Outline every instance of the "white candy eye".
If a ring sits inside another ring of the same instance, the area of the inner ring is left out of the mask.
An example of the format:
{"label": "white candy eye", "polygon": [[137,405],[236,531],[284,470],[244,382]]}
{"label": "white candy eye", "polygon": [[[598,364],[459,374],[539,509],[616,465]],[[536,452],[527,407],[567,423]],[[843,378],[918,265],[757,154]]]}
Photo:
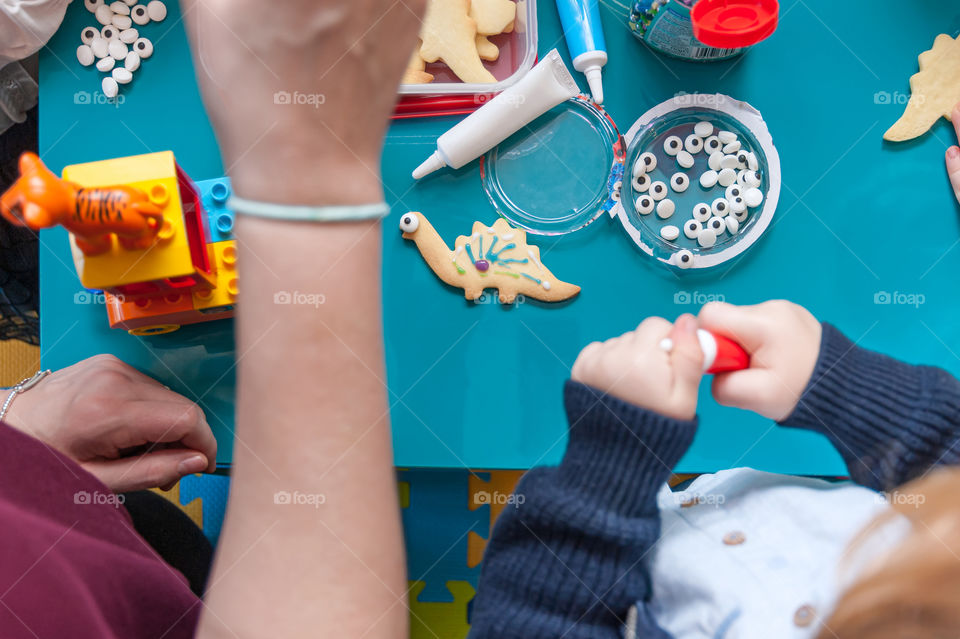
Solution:
{"label": "white candy eye", "polygon": [[645,174],[641,174],[632,181],[632,186],[634,190],[639,193],[646,192],[649,188],[652,181],[649,175]]}
{"label": "white candy eye", "polygon": [[723,187],[729,186],[735,182],[737,175],[735,170],[730,168],[724,168],[719,172],[718,177],[718,184]]}
{"label": "white candy eye", "polygon": [[100,32],[96,28],[92,27],[85,27],[81,32],[81,40],[83,44],[90,45],[96,37],[101,37]]}
{"label": "white candy eye", "polygon": [[712,202],[711,209],[714,215],[718,217],[722,217],[726,216],[729,212],[729,204],[725,198],[717,198]]}
{"label": "white candy eye", "polygon": [[102,38],[98,34],[89,45],[96,58],[104,58],[108,56],[108,50],[109,46],[107,41]]}
{"label": "white candy eye", "polygon": [[693,216],[696,221],[703,223],[710,219],[712,212],[710,205],[703,203],[698,203],[693,210]]}
{"label": "white candy eye", "polygon": [[140,38],[133,43],[133,50],[143,59],[149,58],[153,52],[153,44],[148,38]]}
{"label": "white candy eye", "polygon": [[725,232],[726,228],[726,225],[723,218],[717,217],[712,217],[708,222],[706,226],[711,230],[718,236]]}
{"label": "white candy eye", "polygon": [[685,191],[689,185],[689,179],[685,173],[677,172],[671,176],[670,185],[674,192],[680,193]]}
{"label": "white candy eye", "polygon": [[748,162],[748,153],[741,151],[736,154],[738,162],[740,168],[747,168]]}
{"label": "white candy eye", "polygon": [[110,76],[105,76],[102,81],[102,91],[107,98],[113,98],[117,96],[119,87],[116,81]]}
{"label": "white candy eye", "polygon": [[736,219],[739,224],[743,224],[746,220],[748,216],[748,212],[749,211],[745,210],[739,213],[735,213],[730,216]]}
{"label": "white candy eye", "polygon": [[661,181],[655,181],[650,184],[649,193],[654,200],[659,201],[665,198],[668,194],[667,185]]}
{"label": "white candy eye", "polygon": [[634,178],[636,178],[646,173],[647,169],[644,163],[643,163],[639,157],[633,166],[632,174]]}
{"label": "white candy eye", "polygon": [[125,59],[128,53],[128,48],[126,44],[117,39],[115,40],[110,40],[108,46],[108,51],[110,56],[118,60],[122,60]]}
{"label": "white candy eye", "polygon": [[741,150],[741,144],[737,139],[735,141],[725,144],[723,148],[723,152],[727,154],[734,154]]}
{"label": "white candy eye", "polygon": [[669,225],[664,225],[660,230],[660,234],[662,238],[669,241],[672,241],[678,238],[680,232],[677,226]]}
{"label": "white candy eye", "polygon": [[702,229],[701,223],[696,220],[688,220],[684,225],[683,231],[686,237],[694,240]]}
{"label": "white candy eye", "polygon": [[717,235],[712,229],[707,228],[700,231],[697,236],[697,241],[700,246],[704,248],[710,248],[716,243]]}
{"label": "white candy eye", "polygon": [[678,165],[684,168],[689,168],[693,167],[694,163],[694,159],[692,155],[685,150],[680,150],[677,154],[676,158]]}
{"label": "white candy eye", "polygon": [[675,211],[675,205],[673,201],[669,199],[664,199],[657,204],[656,209],[657,216],[662,219],[666,219],[672,216]]}
{"label": "white candy eye", "polygon": [[115,67],[112,72],[112,77],[120,84],[126,84],[132,81],[132,73],[124,67]]}
{"label": "white candy eye", "polygon": [[686,137],[684,141],[684,147],[686,151],[692,154],[695,154],[701,151],[703,147],[703,139],[695,134],[693,134]]}
{"label": "white candy eye", "polygon": [[739,222],[736,216],[732,215],[725,218],[724,219],[726,227],[728,232],[732,235],[736,234],[739,230]]}
{"label": "white candy eye", "polygon": [[115,14],[112,18],[112,24],[121,30],[125,30],[131,28],[132,22],[131,17],[124,15],[119,15]]}
{"label": "white candy eye", "polygon": [[109,4],[109,8],[116,14],[121,15],[129,15],[130,11],[130,7],[126,3],[121,0],[117,0]]}
{"label": "white candy eye", "polygon": [[649,152],[645,152],[638,157],[638,162],[643,162],[646,168],[646,171],[649,172],[655,169],[657,165],[657,161],[656,157],[653,153]]}
{"label": "white candy eye", "polygon": [[137,29],[131,28],[123,30],[119,33],[119,39],[123,42],[127,44],[131,44],[137,40],[139,36]]}
{"label": "white candy eye", "polygon": [[694,134],[700,137],[704,138],[712,135],[714,128],[711,122],[705,121],[700,121],[695,124],[694,129]]}
{"label": "white candy eye", "polygon": [[725,197],[729,200],[741,196],[742,194],[739,184],[732,184],[727,187],[725,193]]}
{"label": "white candy eye", "polygon": [[722,167],[722,163],[724,156],[721,151],[715,151],[709,155],[708,160],[708,165],[711,170],[715,171],[719,171]]}
{"label": "white candy eye", "polygon": [[686,249],[682,249],[675,254],[675,259],[674,263],[679,267],[683,269],[690,268],[693,264],[693,253]]}
{"label": "white candy eye", "polygon": [[746,204],[743,197],[738,196],[728,200],[730,211],[733,213],[740,213],[746,209]]}
{"label": "white candy eye", "polygon": [[743,197],[745,204],[750,207],[757,207],[763,202],[763,193],[757,188],[753,187],[748,189],[744,192]]}
{"label": "white candy eye", "polygon": [[100,32],[101,37],[109,41],[119,38],[119,32],[115,26],[111,25],[103,26]]}
{"label": "white candy eye", "polygon": [[749,187],[757,187],[761,184],[761,179],[755,170],[750,170],[752,171],[747,171],[744,177],[744,184]]}
{"label": "white candy eye", "polygon": [[112,19],[114,14],[109,7],[101,3],[96,9],[94,14],[96,19],[100,24],[105,25],[112,24]]}
{"label": "white candy eye", "polygon": [[666,138],[663,145],[663,148],[666,153],[671,156],[675,156],[683,147],[683,141],[677,136],[673,135]]}
{"label": "white candy eye", "polygon": [[715,135],[711,135],[704,140],[703,148],[706,153],[711,154],[716,152],[721,151],[723,145]]}
{"label": "white candy eye", "polygon": [[733,142],[737,140],[737,136],[735,133],[728,131],[718,131],[717,136],[720,142],[721,142],[725,145]]}
{"label": "white candy eye", "polygon": [[419,226],[419,219],[417,215],[413,213],[407,213],[401,217],[399,225],[400,230],[404,233],[412,233],[416,232]]}
{"label": "white candy eye", "polygon": [[151,20],[157,22],[164,20],[167,14],[167,9],[164,3],[160,0],[151,0],[147,5],[147,12]]}
{"label": "white candy eye", "polygon": [[82,44],[77,49],[77,58],[81,65],[85,66],[89,66],[94,63],[95,57],[91,49],[87,44]]}
{"label": "white candy eye", "polygon": [[642,215],[647,215],[653,212],[656,205],[655,201],[648,195],[642,195],[636,199],[635,204],[637,212]]}
{"label": "white candy eye", "polygon": [[752,152],[746,153],[747,159],[747,166],[750,170],[755,171],[758,169],[759,165],[756,155]]}
{"label": "white candy eye", "polygon": [[141,62],[139,55],[136,52],[132,51],[127,54],[124,60],[124,68],[131,72],[133,72],[139,69]]}
{"label": "white candy eye", "polygon": [[739,168],[739,163],[735,155],[724,155],[720,161],[720,165],[721,169],[726,168],[735,169]]}
{"label": "white candy eye", "polygon": [[718,179],[718,175],[717,171],[713,170],[709,170],[700,175],[699,181],[700,185],[705,189],[709,189],[716,185]]}
{"label": "white candy eye", "polygon": [[145,25],[149,23],[150,21],[146,6],[139,4],[133,7],[132,7],[130,15],[132,22],[138,25]]}
{"label": "white candy eye", "polygon": [[99,71],[104,72],[110,72],[114,67],[117,61],[112,57],[108,56],[98,60],[96,63],[96,67]]}
{"label": "white candy eye", "polygon": [[94,13],[97,11],[98,7],[104,4],[104,0],[84,0],[84,6],[90,13]]}

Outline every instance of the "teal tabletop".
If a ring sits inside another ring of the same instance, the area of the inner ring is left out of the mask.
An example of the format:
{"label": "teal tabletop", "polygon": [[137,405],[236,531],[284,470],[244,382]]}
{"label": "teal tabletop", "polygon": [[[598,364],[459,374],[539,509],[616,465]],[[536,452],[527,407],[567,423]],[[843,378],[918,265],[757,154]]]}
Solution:
{"label": "teal tabletop", "polygon": [[[889,0],[784,0],[776,33],[736,60],[708,64],[677,61],[653,53],[630,33],[622,3],[603,0],[601,13],[610,60],[604,70],[606,108],[623,133],[648,108],[679,93],[725,93],[760,109],[783,163],[781,199],[770,229],[742,258],[708,273],[679,276],[655,265],[636,248],[617,220],[604,217],[580,232],[558,238],[530,237],[549,256],[548,267],[583,288],[577,299],[554,307],[533,302],[510,307],[465,301],[461,292],[440,282],[396,228],[402,213],[422,211],[450,244],[477,220],[490,224],[497,216],[485,197],[476,161],[457,171],[443,170],[415,184],[409,172],[434,150],[436,137],[456,122],[457,118],[422,118],[393,123],[381,160],[390,215],[383,223],[384,334],[396,464],[400,466],[496,468],[522,468],[559,461],[566,441],[561,389],[580,347],[632,329],[646,316],[676,317],[713,298],[744,305],[774,298],[792,299],[841,329],[859,344],[912,362],[935,364],[960,375],[957,275],[960,271],[958,207],[944,172],[943,153],[954,137],[948,121],[940,120],[925,137],[903,144],[884,143],[881,134],[902,112],[919,53],[930,48],[937,33],[960,33],[960,5],[930,0],[906,3]],[[82,3],[72,2],[64,25],[41,55],[41,154],[54,171],[73,163],[171,149],[189,176],[199,181],[223,175],[216,143],[201,104],[179,11],[172,0],[167,21],[144,28],[156,48],[116,104],[102,98],[97,72],[75,62],[80,30],[90,22]],[[228,466],[232,457],[235,358],[232,320],[185,327],[172,334],[143,338],[108,328],[102,303],[82,291],[71,262],[65,231],[41,233],[41,338],[43,366],[61,367],[100,352],[113,353],[202,404],[221,444],[218,462]],[[704,382],[699,410],[702,427],[678,471],[700,472],[745,465],[778,472],[833,475],[846,473],[838,454],[818,435],[786,430],[761,417],[717,405]],[[555,7],[546,0],[538,8],[540,56],[556,47],[570,64]]]}

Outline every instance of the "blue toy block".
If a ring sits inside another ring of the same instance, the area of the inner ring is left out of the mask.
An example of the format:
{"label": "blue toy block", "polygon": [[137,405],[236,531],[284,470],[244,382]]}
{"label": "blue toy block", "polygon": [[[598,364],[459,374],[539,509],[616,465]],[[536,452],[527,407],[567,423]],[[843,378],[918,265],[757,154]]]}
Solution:
{"label": "blue toy block", "polygon": [[209,231],[208,243],[214,243],[233,239],[232,230],[234,226],[234,212],[227,207],[227,201],[232,193],[230,179],[225,177],[194,182],[201,196],[202,203],[207,216]]}
{"label": "blue toy block", "polygon": [[185,505],[200,497],[203,517],[203,532],[215,548],[222,528],[229,490],[230,478],[225,475],[214,475],[203,474],[199,475],[187,475],[180,480],[180,504]]}
{"label": "blue toy block", "polygon": [[479,566],[471,568],[467,565],[469,532],[473,532],[487,538],[489,532],[488,515],[481,509],[470,511],[469,506],[469,478],[471,471],[464,469],[448,469],[438,470],[419,469],[398,471],[399,481],[409,484],[409,506],[402,509],[402,515],[407,555],[408,580],[422,581],[425,585],[418,599],[423,602],[452,603],[454,598],[447,586],[447,582],[468,582],[473,588],[477,587],[480,570]]}

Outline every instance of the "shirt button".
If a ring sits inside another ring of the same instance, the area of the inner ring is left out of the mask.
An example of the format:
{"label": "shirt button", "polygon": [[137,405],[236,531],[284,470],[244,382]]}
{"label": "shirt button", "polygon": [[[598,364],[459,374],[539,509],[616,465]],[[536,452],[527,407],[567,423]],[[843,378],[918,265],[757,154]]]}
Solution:
{"label": "shirt button", "polygon": [[814,607],[808,604],[800,606],[795,612],[794,617],[794,624],[799,627],[806,627],[812,624],[816,615],[816,611]]}
{"label": "shirt button", "polygon": [[746,538],[744,533],[739,531],[731,531],[724,535],[723,540],[723,544],[732,546],[735,545],[739,545],[745,542]]}

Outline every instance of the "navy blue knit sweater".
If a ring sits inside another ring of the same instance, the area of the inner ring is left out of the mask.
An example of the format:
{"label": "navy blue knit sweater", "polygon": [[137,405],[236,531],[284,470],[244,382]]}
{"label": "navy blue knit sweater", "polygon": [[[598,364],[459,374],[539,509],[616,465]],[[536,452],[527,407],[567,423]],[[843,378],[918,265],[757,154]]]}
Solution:
{"label": "navy blue knit sweater", "polygon": [[[505,509],[497,522],[485,553],[478,594],[473,604],[471,638],[524,639],[551,637],[602,639],[621,637],[626,613],[634,603],[650,599],[650,585],[641,561],[661,533],[656,494],[692,441],[698,423],[665,418],[573,381],[565,386],[565,404],[570,425],[568,447],[560,466],[537,468],[525,474],[516,491],[526,499],[521,507]],[[852,480],[875,489],[891,488],[915,477],[936,464],[960,464],[960,382],[941,369],[907,364],[858,347],[831,326],[824,323],[819,358],[811,378],[793,414],[781,425],[811,430],[827,436],[846,461]],[[663,638],[667,635],[641,607],[637,637]]]}

